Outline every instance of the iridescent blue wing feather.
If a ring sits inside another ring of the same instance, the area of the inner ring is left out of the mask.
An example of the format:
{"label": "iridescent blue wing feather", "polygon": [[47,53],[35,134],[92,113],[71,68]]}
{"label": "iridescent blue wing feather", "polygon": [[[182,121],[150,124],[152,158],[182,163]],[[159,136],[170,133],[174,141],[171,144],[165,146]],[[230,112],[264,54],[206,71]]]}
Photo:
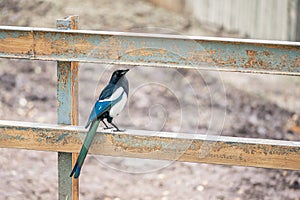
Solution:
{"label": "iridescent blue wing feather", "polygon": [[100,116],[104,114],[104,113],[110,109],[111,105],[111,101],[97,101],[95,104],[93,109],[90,114],[88,122],[85,128],[87,128],[91,122],[95,120]]}
{"label": "iridescent blue wing feather", "polygon": [[116,99],[111,101],[107,100],[100,100],[96,102],[92,111],[89,118],[87,125],[84,127],[87,128],[91,122],[96,120],[107,111],[109,111],[112,106],[119,102],[122,98],[124,92],[122,92],[120,96]]}

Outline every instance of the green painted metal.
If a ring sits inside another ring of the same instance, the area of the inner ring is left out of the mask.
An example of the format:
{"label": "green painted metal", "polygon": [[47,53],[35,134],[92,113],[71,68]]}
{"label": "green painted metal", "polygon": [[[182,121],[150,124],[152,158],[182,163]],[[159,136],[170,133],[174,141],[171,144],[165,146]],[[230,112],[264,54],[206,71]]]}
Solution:
{"label": "green painted metal", "polygon": [[[57,73],[58,79],[57,88],[58,114],[58,124],[71,124],[71,94],[70,90],[71,86],[71,78],[70,74],[71,62],[58,62],[57,67]],[[68,199],[72,199],[72,179],[68,177],[72,167],[72,153],[58,152],[58,174],[59,196],[60,200]]]}
{"label": "green painted metal", "polygon": [[73,179],[69,178],[70,169],[72,169],[72,153],[58,152],[58,182],[59,192],[58,194],[59,200],[71,200],[72,198],[72,180]]}
{"label": "green painted metal", "polygon": [[72,93],[71,89],[72,89],[74,82],[73,84],[72,77],[71,62],[67,62],[59,61],[57,65],[58,66],[57,73],[58,80],[57,85],[57,93],[58,113],[58,122],[61,124],[71,124],[71,118],[72,100],[73,96],[71,95]]}
{"label": "green painted metal", "polygon": [[[77,65],[74,67],[72,62],[57,61],[57,91],[58,111],[57,109],[58,117],[58,123],[61,124],[70,125],[68,124],[77,125],[78,123],[78,109],[77,105],[78,97],[78,72]],[[68,177],[72,169],[72,153],[58,152],[58,174],[59,196],[59,200],[72,199],[78,198],[73,196],[74,194],[73,189],[72,178]],[[73,21],[70,17],[63,20],[57,20],[57,28],[66,30],[74,28],[77,24],[78,17],[72,17]],[[62,140],[61,136],[58,140]]]}
{"label": "green painted metal", "polygon": [[[47,60],[70,61],[91,62],[111,64],[121,64],[147,66],[167,67],[201,69],[241,72],[300,75],[300,42],[256,40],[206,37],[150,34],[109,32],[95,31],[69,30],[61,30],[37,28],[4,27],[0,27],[0,57],[32,59]],[[12,47],[16,47],[23,42],[29,45],[19,49]],[[6,49],[1,50],[1,42],[6,44]]]}
{"label": "green painted metal", "polygon": [[[89,152],[98,155],[139,158],[176,161],[220,164],[261,167],[270,168],[300,170],[300,141],[294,141],[272,140],[264,139],[217,136],[208,136],[204,134],[193,134],[181,133],[161,132],[138,130],[128,130],[125,132],[114,132],[110,130],[101,130],[101,132],[97,132]],[[0,147],[9,148],[20,148],[36,150],[71,152],[78,152],[82,146],[82,142],[87,130],[82,127],[68,125],[44,124],[25,122],[16,122],[0,120]],[[64,167],[65,172],[70,173]],[[22,136],[22,139],[17,136]]]}

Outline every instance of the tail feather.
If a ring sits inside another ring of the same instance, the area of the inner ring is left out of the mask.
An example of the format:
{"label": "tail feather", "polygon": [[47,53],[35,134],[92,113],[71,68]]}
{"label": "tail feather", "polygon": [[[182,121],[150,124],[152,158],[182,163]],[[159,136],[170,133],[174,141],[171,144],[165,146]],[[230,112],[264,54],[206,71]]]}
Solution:
{"label": "tail feather", "polygon": [[88,149],[83,145],[80,152],[76,162],[70,175],[70,177],[72,177],[74,173],[74,178],[78,178],[80,174],[81,169],[83,165],[85,158],[88,152]]}
{"label": "tail feather", "polygon": [[99,120],[93,122],[92,123],[84,141],[84,144],[83,144],[76,162],[72,171],[70,175],[71,178],[74,174],[74,178],[78,178],[85,159],[87,155],[89,149],[91,145],[95,134],[97,129],[100,122]]}
{"label": "tail feather", "polygon": [[85,128],[86,130],[89,126],[91,122],[89,120],[85,126]]}
{"label": "tail feather", "polygon": [[71,178],[74,174],[74,178],[78,178],[80,174],[81,168],[81,166],[80,166],[76,163],[70,175]]}

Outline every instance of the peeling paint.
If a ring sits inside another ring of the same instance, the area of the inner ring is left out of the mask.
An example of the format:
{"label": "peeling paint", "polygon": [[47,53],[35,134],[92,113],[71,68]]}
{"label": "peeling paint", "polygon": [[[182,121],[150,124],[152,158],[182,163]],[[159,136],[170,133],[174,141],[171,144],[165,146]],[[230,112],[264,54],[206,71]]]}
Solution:
{"label": "peeling paint", "polygon": [[57,74],[58,78],[57,85],[58,91],[57,89],[57,94],[58,114],[59,112],[58,119],[59,123],[68,124],[72,124],[76,125],[78,122],[78,110],[77,112],[78,105],[77,100],[78,102],[78,65],[77,63],[63,62],[58,62],[58,67]]}
{"label": "peeling paint", "polygon": [[64,139],[65,137],[69,135],[70,134],[65,133],[63,134],[61,134],[61,135],[57,137],[56,142],[57,143]]}
{"label": "peeling paint", "polygon": [[[154,134],[151,132],[135,131],[138,135],[131,134],[130,131],[123,133],[99,133],[95,135],[94,143],[91,148],[91,152],[95,154],[141,158],[156,159],[175,160],[189,162],[200,162],[211,163],[262,167],[273,168],[295,169],[300,170],[300,142],[298,142],[244,138],[235,138],[220,136],[216,138],[207,139],[187,134],[183,137],[180,133],[170,137],[168,133],[158,133]],[[78,152],[82,144],[81,138],[86,134],[86,130],[80,127],[75,129],[68,126],[46,125],[37,125],[34,123],[18,123],[18,125],[7,125],[0,121],[0,147],[11,148],[21,148],[39,150],[66,152]]]}
{"label": "peeling paint", "polygon": [[22,136],[20,135],[13,136],[15,135],[4,134],[0,134],[0,140],[12,140],[21,141],[26,139]]}
{"label": "peeling paint", "polygon": [[[122,33],[98,32],[63,30],[43,29],[14,28],[6,29],[0,27],[0,57],[4,57],[49,60],[93,62],[115,64],[141,65],[146,66],[175,67],[202,69],[245,72],[296,75],[300,75],[300,43],[294,42],[262,41],[258,40],[227,39],[186,37],[150,34],[146,35],[131,33]],[[13,35],[7,33],[13,31]]]}

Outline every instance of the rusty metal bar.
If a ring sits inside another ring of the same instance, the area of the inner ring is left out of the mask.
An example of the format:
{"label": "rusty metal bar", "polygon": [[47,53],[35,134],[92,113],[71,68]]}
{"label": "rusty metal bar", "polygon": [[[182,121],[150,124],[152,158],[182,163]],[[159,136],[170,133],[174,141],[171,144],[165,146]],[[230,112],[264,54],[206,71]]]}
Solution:
{"label": "rusty metal bar", "polygon": [[10,27],[1,26],[0,29],[0,57],[5,58],[15,58],[47,60],[91,62],[111,64],[119,64],[149,66],[183,68],[217,70],[239,72],[261,73],[295,75],[300,75],[300,42],[273,41],[221,38],[149,34],[109,32],[97,31],[67,30],[62,30],[38,28]]}
{"label": "rusty metal bar", "polygon": [[[95,154],[111,156],[151,159],[219,164],[230,165],[249,166],[282,169],[300,170],[300,142],[276,140],[245,138],[218,136],[210,136],[195,134],[174,133],[132,130],[128,130],[122,133],[111,132],[102,130],[95,135],[94,144],[90,149],[90,153]],[[77,152],[80,150],[86,131],[83,127],[60,125],[43,124],[24,122],[0,121],[0,147],[7,148],[17,148],[35,150],[62,152]]]}
{"label": "rusty metal bar", "polygon": [[[58,111],[57,109],[58,117],[58,123],[68,125],[78,125],[78,62],[57,61],[57,91]],[[62,200],[68,199],[77,200],[79,199],[79,184],[78,179],[73,179],[69,177],[70,172],[72,169],[72,161],[76,160],[77,156],[75,154],[63,152],[58,152],[58,175],[59,195],[59,199]],[[78,16],[70,16],[62,20],[57,20],[57,28],[61,30],[76,29],[78,28]]]}

